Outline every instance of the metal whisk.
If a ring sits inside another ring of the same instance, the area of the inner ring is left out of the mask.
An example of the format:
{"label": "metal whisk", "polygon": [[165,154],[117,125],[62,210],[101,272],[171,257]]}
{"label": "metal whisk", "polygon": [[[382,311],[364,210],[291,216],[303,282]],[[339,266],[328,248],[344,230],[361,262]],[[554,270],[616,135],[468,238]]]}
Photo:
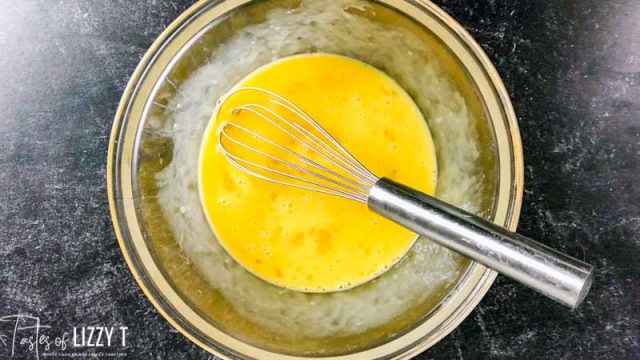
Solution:
{"label": "metal whisk", "polygon": [[[246,113],[243,121],[237,117],[224,123],[219,134],[220,148],[227,160],[236,168],[255,177],[280,184],[341,197],[365,203],[369,209],[386,217],[417,233],[489,267],[573,309],[582,302],[591,285],[593,266],[555,250],[533,240],[503,228],[477,216],[418,191],[386,178],[378,178],[315,121],[295,104],[279,95],[261,88],[239,88],[228,94],[217,103],[217,112],[233,97],[242,92],[251,92],[253,102],[233,106],[231,112],[237,114]],[[265,122],[260,130],[255,130],[257,122]]]}

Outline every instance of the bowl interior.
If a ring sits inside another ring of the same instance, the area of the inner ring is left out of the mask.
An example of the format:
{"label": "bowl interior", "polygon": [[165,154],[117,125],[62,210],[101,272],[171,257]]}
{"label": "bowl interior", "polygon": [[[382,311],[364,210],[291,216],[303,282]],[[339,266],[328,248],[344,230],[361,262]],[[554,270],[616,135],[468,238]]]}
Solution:
{"label": "bowl interior", "polygon": [[[111,196],[115,201],[114,222],[130,266],[153,302],[174,325],[199,344],[220,354],[254,356],[276,353],[292,356],[334,356],[360,354],[367,358],[406,353],[410,347],[429,338],[430,344],[442,337],[459,322],[480,298],[493,279],[491,272],[460,257],[459,273],[429,296],[386,323],[357,333],[312,336],[274,331],[258,324],[209,282],[184,253],[179,237],[159,202],[158,176],[174,159],[176,143],[168,132],[172,116],[181,110],[174,100],[188,80],[210,62],[213,55],[224,52],[226,43],[244,31],[253,29],[266,21],[273,12],[278,12],[284,22],[309,1],[272,0],[251,2],[234,1],[198,3],[167,29],[142,62],[122,102],[120,118],[116,123],[112,140],[115,152],[111,158],[113,185]],[[476,155],[466,160],[473,169],[473,186],[468,187],[477,198],[472,210],[503,225],[511,225],[518,206],[516,199],[513,146],[504,109],[498,109],[501,100],[496,93],[488,90],[491,79],[477,70],[482,64],[461,45],[454,49],[445,37],[457,38],[461,36],[450,30],[433,8],[415,6],[403,1],[345,1],[335,3],[344,15],[344,21],[364,21],[408,36],[420,53],[408,55],[417,66],[437,66],[445,77],[437,77],[458,94],[468,113],[467,131],[474,136]],[[369,35],[370,47],[359,48],[339,45],[346,40],[363,34],[343,34],[343,36],[311,42],[296,38],[287,38],[288,43],[273,54],[238,67],[237,72],[225,75],[230,86],[258,66],[284,56],[310,52],[331,52],[360,59],[386,72],[403,86],[419,105],[433,133],[437,152],[450,155],[439,159],[439,182],[453,182],[458,159],[467,158],[449,147],[450,125],[437,119],[436,103],[421,100],[424,93],[431,91],[423,85],[433,80],[420,73],[409,74],[383,50],[390,47],[390,37]],[[459,206],[465,206],[466,193],[448,192],[446,186],[436,195]],[[325,24],[311,21],[299,26],[321,38]],[[358,31],[358,27],[345,26],[345,31]],[[245,52],[233,56],[252,56]]]}

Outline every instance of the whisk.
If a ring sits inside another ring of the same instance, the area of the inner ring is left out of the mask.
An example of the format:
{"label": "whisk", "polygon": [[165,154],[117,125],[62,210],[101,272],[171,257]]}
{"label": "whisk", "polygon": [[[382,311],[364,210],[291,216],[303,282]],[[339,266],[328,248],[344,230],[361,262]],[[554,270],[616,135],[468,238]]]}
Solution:
{"label": "whisk", "polygon": [[[304,111],[290,101],[275,93],[261,88],[246,87],[234,90],[218,101],[217,112],[233,97],[240,93],[251,92],[250,102],[229,105],[235,114],[245,113],[244,120],[227,120],[222,126],[219,133],[220,148],[225,157],[235,168],[258,178],[284,185],[341,197],[366,204],[369,209],[433,241],[468,257],[521,283],[568,307],[575,308],[583,301],[591,286],[593,266],[552,249],[531,239],[505,229],[491,222],[428,195],[384,177],[378,178]],[[255,126],[259,122],[264,122],[262,127]]]}

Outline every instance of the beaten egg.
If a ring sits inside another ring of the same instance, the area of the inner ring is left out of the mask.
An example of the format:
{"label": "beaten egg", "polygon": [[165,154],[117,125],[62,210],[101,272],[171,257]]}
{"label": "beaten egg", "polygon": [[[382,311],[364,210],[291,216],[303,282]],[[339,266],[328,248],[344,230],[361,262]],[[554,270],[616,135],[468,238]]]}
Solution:
{"label": "beaten egg", "polygon": [[[199,161],[199,191],[205,213],[212,229],[229,255],[250,272],[268,282],[285,288],[309,292],[322,292],[349,289],[374,278],[396,263],[410,248],[417,237],[414,233],[368,210],[367,205],[354,201],[270,182],[246,174],[228,162],[221,150],[219,133],[227,122],[242,122],[258,133],[270,134],[269,124],[249,114],[231,110],[241,104],[265,101],[250,92],[237,92],[215,111],[204,136]],[[230,92],[240,88],[257,87],[276,93],[291,101],[307,113],[375,175],[388,177],[429,194],[436,192],[437,164],[431,135],[422,114],[411,98],[394,80],[378,69],[352,58],[329,54],[304,54],[281,59],[261,67],[245,77]],[[291,113],[281,108],[273,108],[279,115],[291,118]]]}

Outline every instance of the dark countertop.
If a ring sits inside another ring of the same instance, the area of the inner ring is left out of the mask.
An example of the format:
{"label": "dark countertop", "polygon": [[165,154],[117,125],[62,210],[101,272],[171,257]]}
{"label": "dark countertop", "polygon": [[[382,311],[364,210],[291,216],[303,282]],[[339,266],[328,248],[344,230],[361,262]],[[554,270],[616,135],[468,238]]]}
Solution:
{"label": "dark countertop", "polygon": [[[525,163],[525,194],[519,231],[596,265],[595,285],[580,309],[572,312],[501,276],[472,314],[446,338],[419,357],[426,359],[640,359],[640,59],[640,1],[457,1],[437,1],[472,33],[495,64],[508,89],[517,112],[524,145]],[[172,328],[155,310],[139,289],[124,262],[111,225],[106,197],[105,168],[108,137],[119,98],[139,59],[154,39],[191,1],[141,1],[5,1],[0,8],[0,174],[0,321],[0,358],[11,357],[10,315],[22,314],[34,316],[55,335],[79,326],[128,326],[126,358],[203,359],[211,357]],[[34,358],[32,353],[18,347],[15,358]]]}

